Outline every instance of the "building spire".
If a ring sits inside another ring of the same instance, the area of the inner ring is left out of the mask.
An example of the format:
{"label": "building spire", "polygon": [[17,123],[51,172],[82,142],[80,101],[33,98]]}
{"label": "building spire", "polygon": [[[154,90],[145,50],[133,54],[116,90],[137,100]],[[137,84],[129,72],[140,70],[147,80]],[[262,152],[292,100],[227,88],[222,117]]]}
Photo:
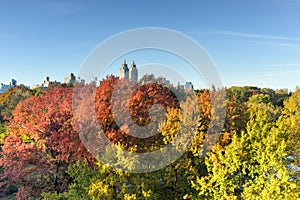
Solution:
{"label": "building spire", "polygon": [[136,66],[134,59],[131,65],[131,68],[135,68]]}
{"label": "building spire", "polygon": [[124,78],[128,80],[129,78],[129,72],[128,74],[129,70],[127,66],[125,58],[123,62],[123,63],[119,69],[118,71],[118,75],[120,78]]}
{"label": "building spire", "polygon": [[134,60],[133,61],[129,70],[129,79],[134,82],[138,82],[138,73]]}

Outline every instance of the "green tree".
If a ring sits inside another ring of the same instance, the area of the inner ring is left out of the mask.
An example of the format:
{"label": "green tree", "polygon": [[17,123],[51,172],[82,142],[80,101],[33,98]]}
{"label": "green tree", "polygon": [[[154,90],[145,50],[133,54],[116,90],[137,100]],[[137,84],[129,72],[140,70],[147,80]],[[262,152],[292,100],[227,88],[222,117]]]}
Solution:
{"label": "green tree", "polygon": [[300,184],[300,141],[300,107],[300,89],[297,89],[284,103],[283,115],[282,116],[278,125],[279,126],[286,131],[285,139],[286,138],[288,142],[288,143],[289,155],[288,153],[289,162],[293,170],[295,179],[298,180],[298,184]]}
{"label": "green tree", "polygon": [[206,199],[296,199],[299,194],[297,191],[297,184],[290,179],[291,176],[289,167],[286,165],[287,147],[287,142],[281,137],[286,133],[275,125],[278,117],[278,110],[271,104],[266,103],[267,96],[257,96],[249,100],[250,120],[247,125],[247,131],[240,135],[242,136],[234,135],[231,144],[224,148],[219,145],[216,145],[205,161],[209,175],[203,177],[199,177],[192,184],[198,192],[197,198]]}
{"label": "green tree", "polygon": [[33,95],[33,91],[23,86],[19,86],[12,88],[2,94],[0,94],[0,123],[2,118],[3,121],[3,117],[7,118],[7,119],[12,116],[12,112],[18,103],[32,96]]}

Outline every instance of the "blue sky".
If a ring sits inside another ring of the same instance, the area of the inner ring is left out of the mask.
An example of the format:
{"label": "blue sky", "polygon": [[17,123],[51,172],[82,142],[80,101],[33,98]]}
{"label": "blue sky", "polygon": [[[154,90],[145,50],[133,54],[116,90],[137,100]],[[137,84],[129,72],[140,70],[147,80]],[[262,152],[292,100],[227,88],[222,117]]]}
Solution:
{"label": "blue sky", "polygon": [[[226,86],[237,85],[252,85],[261,87],[286,88],[293,90],[300,82],[300,0],[235,0],[222,1],[216,0],[188,0],[184,1],[168,0],[160,1],[156,0],[146,1],[136,0],[120,1],[111,0],[93,1],[89,0],[83,1],[30,0],[18,1],[8,1],[2,0],[0,5],[0,82],[8,83],[11,78],[17,79],[19,83],[30,85],[42,83],[43,77],[47,75],[54,79],[61,81],[70,72],[78,73],[81,65],[91,51],[101,42],[115,34],[130,29],[144,27],[160,27],[173,29],[189,36],[197,41],[206,51],[214,62]],[[141,57],[134,57],[137,65],[145,61]],[[191,76],[190,80],[197,85],[201,81]],[[133,60],[132,56],[128,56],[128,61]],[[117,70],[118,66],[112,66]]]}

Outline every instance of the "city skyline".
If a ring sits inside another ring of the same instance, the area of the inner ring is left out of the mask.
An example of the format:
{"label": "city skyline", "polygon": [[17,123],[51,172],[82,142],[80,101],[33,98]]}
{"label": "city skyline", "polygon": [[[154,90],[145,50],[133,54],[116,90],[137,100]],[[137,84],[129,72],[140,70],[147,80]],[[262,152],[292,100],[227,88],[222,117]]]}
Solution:
{"label": "city skyline", "polygon": [[[55,84],[75,84],[76,82],[86,84],[93,84],[97,85],[101,82],[102,78],[104,78],[108,75],[112,75],[116,77],[123,78],[134,82],[138,82],[145,75],[154,75],[154,78],[161,78],[165,81],[161,84],[170,85],[170,84],[175,87],[183,89],[194,89],[193,83],[189,81],[184,81],[181,79],[182,82],[178,82],[178,79],[174,79],[170,80],[165,77],[161,76],[155,77],[155,74],[151,73],[145,73],[145,72],[139,75],[138,71],[138,67],[133,59],[131,64],[127,63],[126,59],[124,59],[119,68],[117,72],[109,74],[102,76],[94,76],[89,80],[83,79],[72,72],[65,76],[63,80],[58,80],[46,75],[41,83],[36,83],[32,85],[26,85],[22,83],[18,84],[16,79],[11,79],[8,83],[4,83],[0,82],[0,93],[4,93],[9,89],[18,86],[24,86],[31,89],[39,88],[46,88],[50,86],[48,85]],[[196,88],[199,89],[201,88]]]}
{"label": "city skyline", "polygon": [[[33,85],[41,82],[44,76],[49,76],[57,80],[63,80],[65,75],[71,72],[78,73],[82,64],[91,51],[101,42],[114,35],[126,30],[143,27],[160,27],[172,29],[181,32],[195,40],[202,46],[214,62],[222,78],[224,85],[228,87],[235,85],[240,86],[248,85],[278,89],[287,88],[293,91],[297,85],[300,85],[300,28],[299,15],[300,1],[292,0],[288,2],[281,0],[274,0],[243,2],[238,1],[222,2],[214,0],[212,1],[165,1],[161,2],[157,1],[145,2],[133,1],[129,3],[120,1],[103,1],[96,3],[81,1],[37,1],[21,2],[15,1],[3,2],[0,11],[0,51],[1,55],[0,62],[1,69],[0,82],[7,83],[13,78],[26,85]],[[164,56],[152,57],[145,52],[134,58],[138,64],[165,62],[170,66],[174,66],[179,72],[192,74],[190,80],[195,84],[196,88],[202,86],[189,70],[185,70],[180,63],[168,62]],[[116,71],[118,66],[114,67],[109,71]],[[127,56],[130,61],[133,56]]]}

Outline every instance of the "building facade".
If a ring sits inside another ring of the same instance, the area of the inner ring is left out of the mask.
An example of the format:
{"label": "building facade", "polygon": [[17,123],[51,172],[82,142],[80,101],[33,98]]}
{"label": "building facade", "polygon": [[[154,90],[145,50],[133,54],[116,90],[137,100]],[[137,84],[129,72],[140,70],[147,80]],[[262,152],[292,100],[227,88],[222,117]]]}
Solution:
{"label": "building facade", "polygon": [[136,65],[134,61],[133,62],[130,67],[129,69],[128,66],[126,62],[126,60],[124,60],[123,64],[121,66],[118,71],[118,77],[121,78],[125,78],[126,80],[130,80],[134,82],[137,82],[138,80],[138,71]]}
{"label": "building facade", "polygon": [[11,79],[10,83],[8,84],[10,85],[8,85],[1,83],[0,86],[0,93],[4,93],[11,88],[18,86],[17,85],[17,81],[15,79]]}
{"label": "building facade", "polygon": [[186,82],[185,85],[185,89],[188,90],[194,90],[194,86],[193,86],[192,82]]}
{"label": "building facade", "polygon": [[137,82],[138,80],[138,71],[136,67],[134,60],[133,63],[132,63],[130,68],[129,71],[129,79],[134,82]]}
{"label": "building facade", "polygon": [[69,74],[69,75],[65,77],[64,82],[64,83],[69,84],[75,84],[76,82],[76,76],[72,73]]}
{"label": "building facade", "polygon": [[61,83],[55,80],[56,81],[50,81],[50,77],[48,76],[47,75],[44,79],[44,81],[42,85],[42,87],[46,87],[45,88],[49,87],[49,85],[54,84],[61,84]]}

